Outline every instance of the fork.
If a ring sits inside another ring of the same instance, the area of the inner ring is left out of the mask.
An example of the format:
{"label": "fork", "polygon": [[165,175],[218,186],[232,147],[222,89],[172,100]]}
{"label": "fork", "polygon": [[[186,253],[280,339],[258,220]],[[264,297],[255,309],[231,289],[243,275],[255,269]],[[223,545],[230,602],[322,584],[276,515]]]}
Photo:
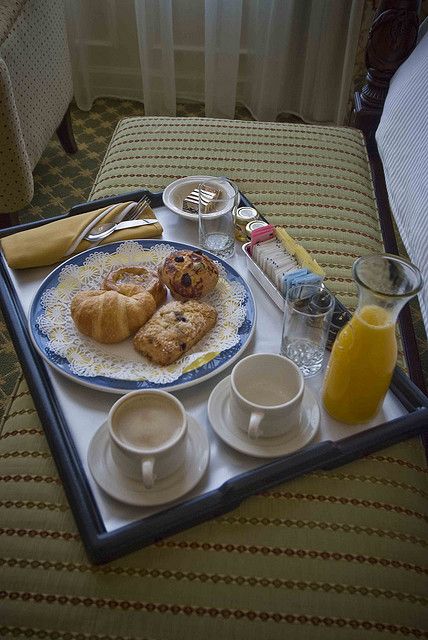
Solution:
{"label": "fork", "polygon": [[95,227],[86,235],[84,239],[90,242],[95,246],[106,237],[114,232],[119,224],[126,221],[137,220],[141,215],[149,206],[150,202],[149,197],[145,195],[133,206],[131,206],[124,216],[119,221],[99,224]]}

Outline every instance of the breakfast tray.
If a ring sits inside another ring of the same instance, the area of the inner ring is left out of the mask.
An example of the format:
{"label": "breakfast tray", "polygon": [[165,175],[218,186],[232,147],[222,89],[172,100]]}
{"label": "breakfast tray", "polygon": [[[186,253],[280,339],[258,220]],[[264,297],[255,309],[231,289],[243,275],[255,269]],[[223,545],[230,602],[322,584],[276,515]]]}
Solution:
{"label": "breakfast tray", "polygon": [[[260,460],[251,468],[219,482],[214,489],[186,497],[153,513],[135,511],[134,520],[112,529],[106,527],[81,457],[69,429],[62,400],[53,383],[50,371],[34,347],[27,327],[28,323],[18,292],[2,254],[0,254],[0,275],[1,279],[0,300],[4,316],[63,484],[71,508],[88,555],[94,563],[104,563],[136,550],[157,540],[234,509],[246,498],[260,491],[317,469],[331,469],[423,432],[428,422],[428,399],[398,367],[395,371],[390,390],[402,407],[402,415],[384,423],[336,440],[325,439],[292,454],[267,462]],[[147,192],[153,208],[162,207],[162,192],[138,191],[74,206],[67,215],[71,216],[119,202],[139,199]],[[51,219],[2,230],[1,235],[6,235],[51,222]],[[245,197],[241,196],[241,206],[252,206]],[[74,384],[67,382],[70,388]]]}

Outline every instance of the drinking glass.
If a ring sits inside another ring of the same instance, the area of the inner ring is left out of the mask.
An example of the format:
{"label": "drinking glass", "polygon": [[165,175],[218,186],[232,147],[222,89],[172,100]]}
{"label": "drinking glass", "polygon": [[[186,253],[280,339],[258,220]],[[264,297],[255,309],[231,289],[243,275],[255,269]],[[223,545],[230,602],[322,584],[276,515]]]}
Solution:
{"label": "drinking glass", "polygon": [[[198,184],[199,202],[199,245],[203,248],[222,258],[227,258],[233,256],[235,245],[235,215],[239,200],[239,193],[236,185],[225,179],[219,178],[214,181]],[[213,192],[218,193],[207,206],[207,201]]]}
{"label": "drinking glass", "polygon": [[322,368],[329,328],[334,308],[334,297],[321,285],[308,285],[295,285],[290,288],[287,293],[284,314],[281,348],[281,354],[292,360],[300,369],[304,376],[312,376]]}

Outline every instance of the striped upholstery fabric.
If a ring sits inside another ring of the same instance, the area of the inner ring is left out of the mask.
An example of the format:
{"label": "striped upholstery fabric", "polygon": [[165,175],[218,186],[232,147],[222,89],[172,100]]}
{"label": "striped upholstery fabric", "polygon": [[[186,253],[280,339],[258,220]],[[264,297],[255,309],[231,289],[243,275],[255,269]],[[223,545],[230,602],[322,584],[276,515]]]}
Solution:
{"label": "striped upholstery fabric", "polygon": [[408,253],[414,263],[421,269],[425,285],[419,297],[425,327],[428,333],[428,261],[427,257],[428,237],[428,82],[428,34],[427,32],[412,54],[401,66],[392,79],[382,116],[376,135],[377,142],[384,169],[390,204],[402,239]]}
{"label": "striped upholstery fabric", "polygon": [[382,242],[366,152],[360,131],[343,127],[322,127],[292,124],[264,123],[196,118],[126,118],[118,124],[91,195],[92,199],[143,187],[160,191],[174,179],[188,175],[227,175],[267,218],[275,224],[284,224],[292,235],[299,240],[326,269],[330,285],[349,307],[355,306],[355,292],[351,276],[351,265],[359,255],[382,251]]}
{"label": "striped upholstery fabric", "polygon": [[[424,455],[418,439],[406,442],[332,471],[320,471],[256,495],[232,512],[99,568],[89,565],[25,383],[20,382],[1,428],[0,445],[2,498],[0,504],[0,638],[42,638],[64,640],[186,640],[190,638],[268,640],[374,640],[378,638],[427,638],[427,478]],[[277,220],[291,222],[294,234],[306,241],[329,271],[330,281],[352,302],[346,268],[360,248],[369,251],[379,246],[376,217],[360,135],[348,129],[321,130],[297,126],[207,121],[206,133],[198,119],[187,129],[179,119],[130,119],[119,124],[91,196],[98,197],[143,186],[159,190],[176,176],[208,172],[229,174],[262,210]],[[318,222],[315,231],[309,228],[310,222]]]}

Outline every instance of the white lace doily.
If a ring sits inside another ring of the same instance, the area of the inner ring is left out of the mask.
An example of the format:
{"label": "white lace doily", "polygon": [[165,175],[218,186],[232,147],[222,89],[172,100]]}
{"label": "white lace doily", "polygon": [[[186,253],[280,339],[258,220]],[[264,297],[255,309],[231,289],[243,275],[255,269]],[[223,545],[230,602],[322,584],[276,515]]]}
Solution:
{"label": "white lace doily", "polygon": [[175,250],[173,246],[161,243],[145,250],[138,242],[129,241],[119,245],[114,253],[95,251],[88,256],[82,265],[68,264],[62,269],[56,286],[45,291],[39,301],[44,311],[37,319],[37,327],[49,339],[48,349],[67,360],[73,373],[86,377],[102,376],[124,380],[146,380],[160,385],[175,381],[184,373],[210,361],[220,353],[239,343],[238,330],[246,318],[245,306],[246,292],[243,285],[228,278],[225,269],[218,262],[219,280],[214,291],[203,300],[217,308],[218,318],[215,327],[178,361],[168,366],[157,365],[134,350],[131,339],[115,345],[103,345],[79,333],[72,319],[70,309],[72,297],[79,291],[100,288],[105,277],[111,269],[126,266],[138,265],[155,270],[168,254]]}

